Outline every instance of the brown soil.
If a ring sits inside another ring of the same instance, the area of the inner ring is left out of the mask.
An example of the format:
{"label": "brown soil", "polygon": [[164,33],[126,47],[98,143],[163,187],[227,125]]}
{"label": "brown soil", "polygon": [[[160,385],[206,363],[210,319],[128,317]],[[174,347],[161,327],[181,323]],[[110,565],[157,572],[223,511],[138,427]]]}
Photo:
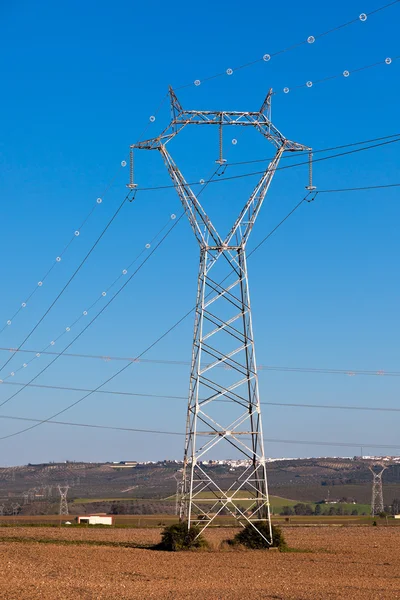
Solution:
{"label": "brown soil", "polygon": [[235,532],[227,530],[209,531],[208,538],[213,547],[210,551],[171,553],[142,549],[93,545],[73,545],[73,541],[136,543],[150,544],[160,540],[160,530],[76,529],[19,528],[0,528],[0,598],[8,600],[94,600],[161,599],[254,600],[263,599],[286,600],[400,600],[400,529],[388,527],[285,528],[284,532],[289,546],[298,551],[289,553],[220,549],[221,542]]}

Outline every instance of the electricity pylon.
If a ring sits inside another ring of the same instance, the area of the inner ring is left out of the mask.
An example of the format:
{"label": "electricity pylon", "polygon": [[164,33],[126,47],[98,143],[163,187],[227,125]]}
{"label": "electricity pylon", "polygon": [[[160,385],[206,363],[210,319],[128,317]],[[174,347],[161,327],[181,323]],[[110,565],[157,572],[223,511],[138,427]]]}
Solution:
{"label": "electricity pylon", "polygon": [[12,511],[12,515],[14,516],[18,515],[19,511],[21,507],[19,503],[12,503],[11,505]]}
{"label": "electricity pylon", "polygon": [[60,495],[60,501],[59,514],[62,515],[69,515],[67,499],[67,494],[69,489],[69,485],[67,485],[63,487],[59,485],[58,484],[58,488]]}
{"label": "electricity pylon", "polygon": [[383,495],[382,478],[383,472],[387,469],[387,465],[379,464],[381,469],[377,474],[374,470],[374,465],[368,467],[371,472],[373,476],[372,488],[371,507],[371,515],[374,516],[384,511]]}
{"label": "electricity pylon", "polygon": [[[268,543],[272,544],[272,537],[264,444],[246,259],[246,245],[280,160],[285,151],[311,151],[309,147],[287,140],[270,121],[271,89],[258,112],[184,110],[170,87],[170,96],[172,119],[168,127],[157,137],[131,145],[131,178],[128,187],[133,189],[137,186],[133,179],[133,149],[156,150],[160,152],[200,247],[200,257],[188,405],[180,513],[181,520],[187,519],[189,529],[192,524],[198,524],[202,532],[225,508],[243,524],[250,523]],[[275,146],[276,154],[263,173],[228,234],[224,238],[219,234],[167,149],[167,144],[187,125],[213,125],[218,127],[220,142],[218,164],[222,167],[227,161],[223,158],[222,135],[224,127],[253,127]],[[205,464],[221,446],[237,452],[247,464],[227,490],[218,485],[212,469]],[[259,521],[266,521],[269,534],[263,535],[258,526]],[[240,507],[248,505],[247,511]]]}

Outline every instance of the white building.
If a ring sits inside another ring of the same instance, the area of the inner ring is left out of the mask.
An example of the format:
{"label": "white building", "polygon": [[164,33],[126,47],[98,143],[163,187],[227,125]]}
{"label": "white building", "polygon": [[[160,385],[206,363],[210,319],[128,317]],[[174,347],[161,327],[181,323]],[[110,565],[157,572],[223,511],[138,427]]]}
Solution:
{"label": "white building", "polygon": [[108,516],[104,515],[90,515],[78,516],[77,519],[78,524],[80,524],[85,523],[89,525],[99,525],[97,524],[105,525],[109,525],[109,526],[113,525],[113,518],[112,516]]}

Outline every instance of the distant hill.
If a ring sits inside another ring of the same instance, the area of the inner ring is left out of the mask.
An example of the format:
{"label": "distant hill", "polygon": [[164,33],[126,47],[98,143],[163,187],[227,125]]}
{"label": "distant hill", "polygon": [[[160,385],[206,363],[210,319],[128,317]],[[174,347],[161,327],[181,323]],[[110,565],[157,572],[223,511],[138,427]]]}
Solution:
{"label": "distant hill", "polygon": [[[162,461],[149,464],[134,463],[128,464],[71,462],[61,463],[31,464],[24,466],[0,468],[0,503],[17,502],[26,510],[39,510],[39,505],[49,507],[45,510],[55,510],[59,497],[57,485],[69,484],[68,501],[73,501],[82,508],[85,503],[105,500],[116,501],[142,499],[158,503],[165,500],[172,506],[177,484],[175,477],[182,464],[174,462]],[[275,461],[268,464],[268,475],[270,494],[298,501],[321,502],[329,496],[331,500],[345,498],[369,504],[371,495],[371,474],[365,461],[339,458],[311,458],[298,460],[292,459]],[[390,504],[393,498],[400,498],[400,463],[388,467],[383,476],[384,502]],[[212,470],[222,489],[227,489],[237,477],[243,467],[215,464],[204,468]]]}

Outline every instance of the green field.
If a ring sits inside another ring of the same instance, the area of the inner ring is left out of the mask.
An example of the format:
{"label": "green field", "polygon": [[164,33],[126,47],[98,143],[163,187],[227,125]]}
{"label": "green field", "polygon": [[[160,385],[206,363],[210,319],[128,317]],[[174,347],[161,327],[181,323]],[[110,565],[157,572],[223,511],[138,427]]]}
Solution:
{"label": "green field", "polygon": [[[156,498],[134,498],[130,497],[126,498],[117,497],[99,498],[77,498],[73,500],[73,504],[85,504],[111,502],[128,502],[133,501],[143,503],[156,503],[175,502],[175,494],[164,499]],[[338,503],[336,504],[322,504],[321,509],[323,512],[329,510],[330,506],[336,507],[340,506],[344,510],[351,512],[356,509],[361,516],[364,512],[368,516],[370,512],[370,505],[366,504]],[[283,507],[288,506],[292,507],[299,503],[299,501],[273,495],[270,495],[270,504],[272,513],[278,514],[282,511]],[[253,501],[248,499],[250,494],[243,493],[243,499],[238,495],[236,496],[236,504],[246,509],[250,507]],[[210,492],[201,492],[198,497],[199,502],[205,501],[210,498]],[[314,512],[316,503],[311,501],[304,500],[301,502],[310,506]],[[218,493],[218,498],[222,495]]]}
{"label": "green field", "polygon": [[[273,495],[270,495],[270,500],[271,512],[279,514],[284,506],[288,506],[292,507],[299,503],[299,501]],[[327,505],[322,504],[321,507],[322,511],[328,510],[330,506],[336,507],[339,506],[344,510],[351,512],[356,509],[360,515],[365,512],[368,516],[370,512],[370,505],[364,504],[342,503]],[[239,495],[236,495],[236,505],[240,505],[244,508],[248,508],[252,504],[252,500],[245,499],[241,500]],[[198,497],[206,499],[211,497],[209,492],[201,492]],[[305,500],[301,502],[310,505],[314,512],[316,504],[315,502]],[[243,498],[249,498],[249,493],[243,493]],[[168,499],[173,499],[176,497],[172,496]],[[222,496],[218,493],[218,497]]]}

